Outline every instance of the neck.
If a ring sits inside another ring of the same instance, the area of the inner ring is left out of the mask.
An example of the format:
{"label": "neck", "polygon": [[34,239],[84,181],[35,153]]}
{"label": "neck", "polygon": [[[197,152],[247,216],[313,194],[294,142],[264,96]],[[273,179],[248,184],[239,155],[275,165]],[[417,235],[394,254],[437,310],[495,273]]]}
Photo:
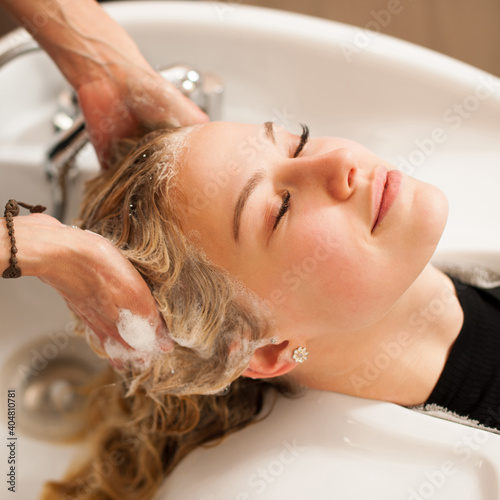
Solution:
{"label": "neck", "polygon": [[463,322],[463,313],[450,278],[429,263],[426,268],[392,308],[380,321],[361,330],[338,335],[325,335],[311,340],[307,346],[311,355],[308,361],[293,371],[293,377],[297,382],[310,388],[338,392],[405,405],[421,404],[429,397],[444,367],[451,347],[459,333]]}

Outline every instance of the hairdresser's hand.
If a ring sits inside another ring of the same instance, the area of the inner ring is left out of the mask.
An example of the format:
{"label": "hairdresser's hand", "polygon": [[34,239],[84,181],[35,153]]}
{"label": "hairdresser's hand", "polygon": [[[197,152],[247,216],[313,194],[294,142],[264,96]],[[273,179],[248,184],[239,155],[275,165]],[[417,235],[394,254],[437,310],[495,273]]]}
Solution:
{"label": "hairdresser's hand", "polygon": [[115,22],[95,0],[0,0],[1,4],[25,27],[54,61],[67,80],[76,90],[89,132],[102,166],[107,167],[112,159],[112,143],[115,138],[136,137],[146,130],[160,127],[186,125],[208,121],[208,117],[176,89],[157,74],[144,58],[135,43],[125,30]]}
{"label": "hairdresser's hand", "polygon": [[191,101],[144,62],[141,66],[129,65],[118,68],[108,78],[86,82],[77,89],[80,106],[85,118],[86,126],[102,167],[107,169],[113,162],[113,146],[117,139],[129,137],[138,137],[151,130],[168,127],[189,125],[208,121],[208,117]]}
{"label": "hairdresser's hand", "polygon": [[[142,277],[117,248],[104,238],[94,233],[66,226],[50,216],[43,214],[34,215],[15,217],[14,222],[19,264],[24,276],[36,276],[54,288],[64,299],[71,310],[80,317],[97,336],[102,347],[108,338],[115,340],[127,348],[131,348],[120,336],[117,326],[120,309],[126,309],[152,323],[156,331],[159,348],[170,351],[173,343],[166,334],[167,328],[157,308],[156,303]],[[0,241],[8,243],[0,246],[0,265],[7,268],[10,251],[6,231],[0,230]]]}

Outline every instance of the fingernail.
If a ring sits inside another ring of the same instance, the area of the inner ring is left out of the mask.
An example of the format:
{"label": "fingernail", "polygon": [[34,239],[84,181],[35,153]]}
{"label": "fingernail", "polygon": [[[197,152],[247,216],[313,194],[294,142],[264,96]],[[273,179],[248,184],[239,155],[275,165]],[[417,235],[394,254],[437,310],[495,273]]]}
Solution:
{"label": "fingernail", "polygon": [[158,345],[159,347],[162,352],[169,352],[173,350],[175,346],[175,342],[169,336],[167,332],[163,332],[158,339]]}

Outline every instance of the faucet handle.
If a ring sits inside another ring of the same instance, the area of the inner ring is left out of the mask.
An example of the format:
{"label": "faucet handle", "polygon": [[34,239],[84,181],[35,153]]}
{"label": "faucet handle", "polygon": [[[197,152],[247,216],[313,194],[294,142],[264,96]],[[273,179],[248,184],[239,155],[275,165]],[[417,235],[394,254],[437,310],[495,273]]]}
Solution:
{"label": "faucet handle", "polygon": [[211,120],[220,120],[222,108],[222,100],[224,88],[221,78],[212,73],[201,73],[191,66],[184,63],[180,63],[167,67],[160,68],[159,73],[196,104],[205,112],[207,113]]}

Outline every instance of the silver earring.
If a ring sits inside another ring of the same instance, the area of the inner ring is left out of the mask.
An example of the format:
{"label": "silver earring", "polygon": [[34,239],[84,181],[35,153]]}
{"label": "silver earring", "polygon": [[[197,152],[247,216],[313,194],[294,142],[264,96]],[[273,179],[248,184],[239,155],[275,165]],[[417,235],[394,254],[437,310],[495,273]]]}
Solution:
{"label": "silver earring", "polygon": [[269,341],[271,344],[275,344],[276,343],[276,339],[273,337],[272,338],[271,337]]}
{"label": "silver earring", "polygon": [[293,359],[298,363],[302,363],[308,359],[309,354],[306,348],[304,347],[297,347],[293,352]]}

